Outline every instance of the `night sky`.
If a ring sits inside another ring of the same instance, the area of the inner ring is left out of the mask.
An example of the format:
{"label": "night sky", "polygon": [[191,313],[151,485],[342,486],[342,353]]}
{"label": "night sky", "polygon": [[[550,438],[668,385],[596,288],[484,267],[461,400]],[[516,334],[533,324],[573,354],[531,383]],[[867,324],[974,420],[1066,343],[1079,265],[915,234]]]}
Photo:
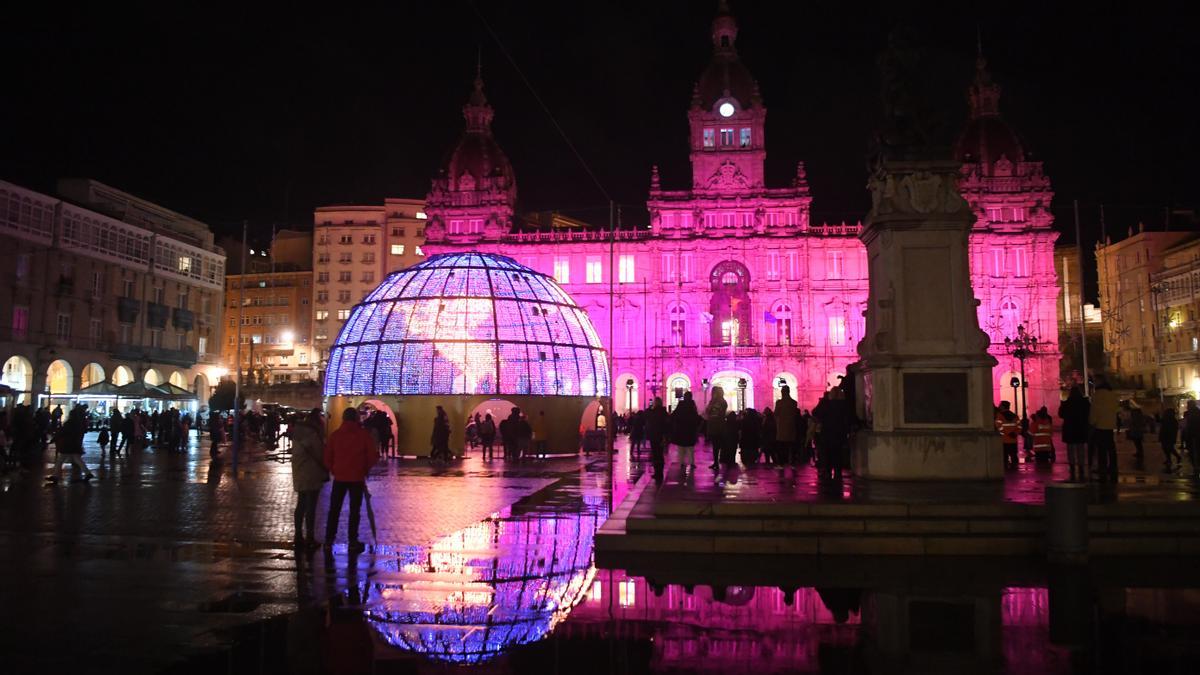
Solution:
{"label": "night sky", "polygon": [[[4,103],[0,107],[0,177],[48,192],[58,176],[91,176],[210,223],[220,233],[233,231],[247,218],[253,227],[308,226],[315,205],[380,202],[386,197],[420,197],[462,129],[461,111],[481,48],[487,93],[496,111],[495,133],[515,166],[523,211],[560,209],[603,223],[608,201],[586,174],[475,12],[476,6],[631,222],[644,222],[650,165],[660,164],[665,187],[687,187],[686,112],[693,82],[707,63],[715,2],[503,3],[450,1],[394,4],[352,13],[350,4],[256,14],[201,4],[190,13],[133,12],[106,3],[88,11],[45,10],[37,16],[9,16],[3,29]],[[860,3],[732,3],[740,28],[738,51],[758,80],[768,109],[768,181],[785,186],[799,158],[807,161],[816,221],[858,220],[867,211],[865,156],[880,110],[875,62],[889,29],[903,19],[925,30],[945,74],[945,106],[965,117],[964,91],[972,75],[978,25],[994,77],[1004,88],[1001,109],[1045,165],[1055,189],[1058,226],[1071,240],[1071,199],[1080,199],[1088,239],[1098,233],[1096,204],[1105,203],[1110,235],[1142,220],[1161,228],[1164,207],[1197,207],[1200,165],[1196,158],[1198,62],[1189,20],[1139,6],[1124,13],[1046,14],[1051,4],[993,3],[936,15],[885,12]]]}

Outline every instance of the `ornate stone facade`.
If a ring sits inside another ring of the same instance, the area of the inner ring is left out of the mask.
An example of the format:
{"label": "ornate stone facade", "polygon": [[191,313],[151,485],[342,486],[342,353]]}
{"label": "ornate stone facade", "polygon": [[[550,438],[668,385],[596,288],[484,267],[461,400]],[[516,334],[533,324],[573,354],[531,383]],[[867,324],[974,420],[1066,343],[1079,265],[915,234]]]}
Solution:
{"label": "ornate stone facade", "polygon": [[[491,113],[479,78],[464,112],[468,124],[461,141],[435,179],[428,200],[428,254],[469,249],[500,253],[553,276],[590,315],[604,343],[612,351],[616,410],[645,405],[655,393],[671,406],[676,396],[689,388],[702,403],[713,384],[721,385],[732,408],[773,405],[782,380],[790,386],[803,407],[810,407],[857,356],[855,345],[863,337],[868,278],[865,250],[858,237],[862,225],[813,223],[810,217],[811,194],[803,161],[788,186],[768,187],[764,178],[766,110],[758,86],[736,51],[737,23],[725,9],[712,24],[713,57],[695,85],[688,112],[692,181],[687,189],[667,189],[657,167],[651,168],[647,229],[618,228],[612,241],[606,228],[544,227],[515,220],[516,184],[512,169],[490,132]],[[1024,281],[1014,273],[990,281],[980,317],[994,305],[992,298],[1016,296],[1022,321],[1036,333],[1038,322],[1023,317],[1045,317],[1047,341],[1054,342],[1055,282],[1048,206],[1050,194],[1039,164],[1018,153],[1016,166],[1000,181],[991,163],[965,165],[963,190],[973,210],[984,215],[971,238],[972,270],[987,271],[979,257],[1021,248],[1027,270],[1037,270],[1037,277]],[[938,209],[954,186],[915,175],[904,184],[887,186],[875,200],[905,199],[916,208]],[[993,203],[1026,209],[1020,221],[988,220]],[[1047,368],[1048,384],[1031,376],[1035,390],[1049,392],[1057,386],[1057,365]],[[1009,360],[1003,360],[995,381],[1003,383]],[[1033,244],[1046,241],[1044,260]],[[994,333],[1002,350],[1004,337],[998,329]],[[609,294],[610,276],[615,277],[612,299]],[[1030,394],[1030,405],[1043,399]]]}

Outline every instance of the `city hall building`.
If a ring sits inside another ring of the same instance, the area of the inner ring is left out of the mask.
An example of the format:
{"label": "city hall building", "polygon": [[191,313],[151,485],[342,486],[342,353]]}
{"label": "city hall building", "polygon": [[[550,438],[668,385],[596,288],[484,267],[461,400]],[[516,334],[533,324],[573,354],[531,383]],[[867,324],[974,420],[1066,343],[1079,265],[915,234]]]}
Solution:
{"label": "city hall building", "polygon": [[[702,404],[713,386],[721,386],[731,408],[771,406],[786,383],[804,407],[811,407],[857,357],[856,346],[864,333],[868,264],[857,224],[812,222],[812,196],[802,161],[787,185],[768,186],[764,176],[766,106],[758,85],[736,51],[738,30],[734,17],[723,11],[712,23],[712,58],[695,84],[687,114],[692,176],[669,176],[649,167],[649,227],[609,229],[605,226],[547,226],[518,216],[516,173],[490,128],[494,113],[479,77],[464,109],[466,131],[433,180],[426,204],[426,254],[471,250],[508,255],[531,268],[552,275],[588,313],[613,360],[613,397],[617,412],[646,405],[654,394],[670,405],[689,389]],[[1059,400],[1055,277],[1050,183],[1024,143],[999,114],[999,86],[992,82],[981,57],[969,94],[970,114],[955,149],[963,165],[961,188],[978,219],[970,240],[971,269],[982,329],[990,336],[996,400],[1013,400],[1010,382],[1022,368],[1005,344],[1021,327],[1038,338],[1037,351],[1024,362],[1030,411]]]}

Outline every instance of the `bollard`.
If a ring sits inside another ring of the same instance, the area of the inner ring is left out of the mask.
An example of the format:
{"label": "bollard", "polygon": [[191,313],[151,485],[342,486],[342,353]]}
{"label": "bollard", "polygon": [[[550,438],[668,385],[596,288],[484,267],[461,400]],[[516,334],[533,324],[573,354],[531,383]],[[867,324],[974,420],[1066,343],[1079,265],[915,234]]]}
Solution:
{"label": "bollard", "polygon": [[1087,517],[1088,491],[1086,485],[1070,483],[1053,483],[1045,487],[1047,556],[1050,562],[1070,565],[1086,563],[1088,555],[1088,521]]}

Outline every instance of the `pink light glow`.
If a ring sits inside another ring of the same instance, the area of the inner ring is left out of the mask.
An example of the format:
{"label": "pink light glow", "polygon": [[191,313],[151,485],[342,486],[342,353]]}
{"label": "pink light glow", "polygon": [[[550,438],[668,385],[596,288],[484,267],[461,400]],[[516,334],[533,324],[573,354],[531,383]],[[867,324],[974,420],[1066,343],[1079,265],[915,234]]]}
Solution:
{"label": "pink light glow", "polygon": [[[427,253],[469,250],[504,254],[557,279],[598,329],[603,346],[612,353],[616,412],[647,405],[655,393],[672,407],[678,390],[691,390],[703,404],[709,385],[720,383],[730,397],[738,380],[746,380],[745,405],[760,408],[775,404],[780,378],[788,382],[802,407],[810,407],[857,356],[867,305],[867,263],[857,224],[811,222],[811,194],[803,161],[787,187],[767,187],[764,177],[766,108],[756,82],[734,49],[738,29],[732,15],[721,14],[714,23],[713,58],[698,80],[687,114],[692,172],[689,189],[665,189],[657,167],[652,168],[648,201],[649,230],[620,230],[610,251],[609,234],[568,219],[526,227],[515,216],[517,179],[491,131],[492,112],[478,82],[464,113],[469,124],[458,147],[434,181],[428,200]],[[1014,397],[1008,383],[1021,365],[1003,346],[1021,324],[1039,339],[1038,355],[1025,361],[1029,410],[1056,405],[1059,398],[1053,219],[1049,207],[1053,194],[1040,162],[1028,158],[1018,137],[999,116],[999,92],[982,63],[968,94],[973,105],[956,150],[963,166],[961,190],[978,217],[969,241],[972,284],[979,302],[979,326],[990,336],[989,352],[998,360],[993,379],[995,401]],[[480,221],[480,229],[463,231],[450,223]],[[636,395],[624,395],[628,379],[634,380]],[[612,275],[618,275],[613,299],[608,295]]]}

